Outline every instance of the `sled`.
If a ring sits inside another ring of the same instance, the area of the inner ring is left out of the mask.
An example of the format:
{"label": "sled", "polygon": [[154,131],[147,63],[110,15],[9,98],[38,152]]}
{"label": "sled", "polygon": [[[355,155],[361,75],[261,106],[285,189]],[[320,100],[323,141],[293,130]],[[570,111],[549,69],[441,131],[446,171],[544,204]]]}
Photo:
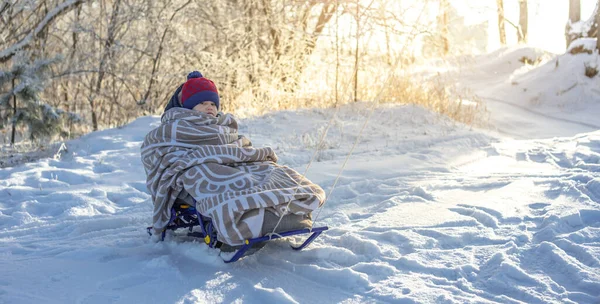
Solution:
{"label": "sled", "polygon": [[[191,237],[195,237],[203,239],[205,244],[212,248],[219,248],[224,244],[217,239],[217,232],[214,227],[210,218],[203,216],[197,211],[195,207],[188,204],[179,204],[171,208],[171,217],[169,223],[164,229],[161,234],[161,240],[164,241],[167,231],[187,228],[189,231],[187,235]],[[311,234],[300,246],[290,246],[295,250],[299,251],[307,246],[324,231],[328,230],[327,226],[313,228],[306,228],[275,233],[266,236],[248,239],[238,248],[230,259],[224,259],[224,263],[229,263],[234,262],[245,256],[254,245],[276,239],[303,234]],[[148,234],[152,237],[152,231],[153,227],[147,227]],[[195,226],[200,226],[201,231],[192,231]]]}

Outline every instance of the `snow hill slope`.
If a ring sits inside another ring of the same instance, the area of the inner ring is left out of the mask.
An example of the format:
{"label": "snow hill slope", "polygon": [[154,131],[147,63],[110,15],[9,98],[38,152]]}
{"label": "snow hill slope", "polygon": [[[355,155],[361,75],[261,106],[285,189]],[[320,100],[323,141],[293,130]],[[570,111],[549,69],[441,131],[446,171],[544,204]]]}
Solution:
{"label": "snow hill slope", "polygon": [[[502,48],[493,53],[475,58],[461,70],[451,73],[461,79],[462,85],[471,88],[479,96],[484,99],[491,114],[491,125],[499,132],[514,138],[546,138],[556,136],[570,136],[580,133],[594,131],[600,129],[598,117],[600,113],[600,76],[592,78],[585,76],[586,66],[600,68],[600,55],[581,53],[573,55],[568,52],[560,55],[549,54],[537,49],[525,47]],[[532,64],[523,64],[525,60],[532,62]]]}
{"label": "snow hill slope", "polygon": [[[68,143],[68,152],[59,160],[47,159],[0,170],[0,303],[320,303],[600,303],[600,131],[580,125],[558,124],[548,130],[548,118],[513,106],[501,107],[495,113],[513,121],[496,128],[502,135],[463,126],[415,106],[384,105],[377,107],[360,142],[314,225],[327,225],[331,228],[303,251],[293,252],[285,240],[274,240],[257,253],[232,264],[224,264],[218,252],[185,237],[170,235],[165,242],[153,243],[144,230],[150,222],[152,208],[138,151],[145,134],[160,122],[158,117],[143,117],[122,128],[92,133]],[[256,146],[269,145],[275,148],[282,163],[304,172],[321,135],[335,111],[331,110],[281,111],[241,122],[241,133],[250,137]],[[367,103],[358,103],[340,108],[330,127],[325,141],[307,175],[329,193],[348,152],[369,113]],[[509,87],[508,72],[488,81]],[[517,104],[527,98],[511,90]],[[506,136],[513,132],[529,139],[514,139]],[[594,105],[573,111],[594,112]],[[535,111],[545,114],[550,110],[540,105]],[[501,63],[505,52],[492,55]],[[571,119],[567,114],[555,113],[558,118]],[[541,132],[550,136],[530,137]],[[528,114],[528,125],[520,124]]]}

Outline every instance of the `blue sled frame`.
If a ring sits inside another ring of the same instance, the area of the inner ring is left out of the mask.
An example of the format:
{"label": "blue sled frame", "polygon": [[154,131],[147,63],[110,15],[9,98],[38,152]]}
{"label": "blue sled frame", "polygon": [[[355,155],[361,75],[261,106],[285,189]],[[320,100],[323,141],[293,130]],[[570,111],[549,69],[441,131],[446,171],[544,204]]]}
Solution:
{"label": "blue sled frame", "polygon": [[[161,240],[164,240],[167,230],[176,230],[182,228],[189,228],[188,236],[202,238],[207,245],[211,248],[218,248],[223,244],[217,238],[217,233],[213,226],[211,219],[200,214],[195,207],[185,204],[171,208],[171,217],[168,225],[166,226],[161,235]],[[300,246],[290,246],[295,250],[301,250],[307,246],[324,231],[328,230],[327,226],[321,227],[307,228],[271,234],[272,235],[255,238],[245,240],[245,242],[235,253],[232,258],[228,260],[224,260],[225,263],[235,262],[245,255],[248,250],[255,244],[268,241],[275,239],[287,237],[295,235],[312,233]],[[200,226],[202,231],[193,231],[194,226]],[[153,227],[147,227],[148,234],[152,236],[152,231]]]}

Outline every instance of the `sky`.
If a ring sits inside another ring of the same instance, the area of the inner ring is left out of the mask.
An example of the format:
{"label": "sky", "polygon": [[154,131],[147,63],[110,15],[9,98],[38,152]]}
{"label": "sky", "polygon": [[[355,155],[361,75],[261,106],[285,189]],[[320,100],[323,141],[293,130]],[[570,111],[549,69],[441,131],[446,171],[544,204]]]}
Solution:
{"label": "sky", "polygon": [[[13,164],[0,170],[0,303],[496,303],[600,303],[600,126],[596,117],[600,111],[600,78],[583,77],[582,66],[598,60],[597,55],[552,55],[530,47],[509,47],[453,64],[434,60],[414,69],[415,77],[439,76],[474,94],[486,110],[476,125],[464,125],[420,107],[408,104],[351,103],[338,109],[310,109],[276,112],[240,120],[240,133],[249,137],[255,146],[273,146],[281,163],[303,173],[328,193],[327,203],[313,218],[315,227],[327,225],[329,229],[303,250],[295,253],[289,246],[305,240],[301,237],[270,241],[262,250],[228,265],[222,261],[225,254],[187,236],[184,230],[168,234],[164,242],[156,242],[146,234],[153,210],[139,151],[145,135],[161,123],[158,116],[141,117],[124,127],[95,132],[65,143],[67,149],[38,155],[38,160],[23,163],[17,158],[3,160]],[[518,62],[518,58],[542,59],[535,67]],[[311,164],[315,146],[322,147]],[[323,145],[318,143],[325,129]]]}

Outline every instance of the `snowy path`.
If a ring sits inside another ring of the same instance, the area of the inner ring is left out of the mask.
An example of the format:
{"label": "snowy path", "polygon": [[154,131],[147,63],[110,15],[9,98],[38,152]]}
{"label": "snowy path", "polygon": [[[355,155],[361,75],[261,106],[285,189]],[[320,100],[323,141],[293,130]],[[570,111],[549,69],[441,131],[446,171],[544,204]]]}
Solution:
{"label": "snowy path", "polygon": [[[0,303],[140,303],[229,303],[237,301],[252,303],[328,303],[349,302],[406,303],[444,302],[455,303],[598,303],[600,295],[600,133],[587,133],[574,137],[545,140],[503,140],[463,127],[419,108],[408,106],[388,106],[378,109],[374,119],[315,225],[327,225],[331,228],[302,252],[293,252],[286,241],[273,241],[255,255],[225,265],[217,252],[184,237],[169,237],[166,242],[152,243],[145,232],[152,210],[138,148],[146,132],[158,121],[156,117],[142,117],[127,127],[93,133],[69,144],[69,153],[61,160],[48,159],[0,171]],[[268,144],[275,147],[282,162],[302,172],[332,111],[281,112],[242,122],[242,133],[250,135],[256,145]],[[329,192],[345,156],[367,114],[361,104],[343,108],[333,124],[323,148],[308,175]]]}
{"label": "snowy path", "polygon": [[[480,96],[486,103],[487,108],[490,113],[490,125],[493,125],[499,133],[509,135],[510,137],[522,139],[539,138],[545,138],[557,136],[572,136],[576,134],[590,132],[600,129],[599,125],[578,120],[559,117],[533,110],[527,107],[516,104],[516,103],[486,96]],[[540,126],[546,126],[545,128]]]}
{"label": "snowy path", "polygon": [[[570,137],[581,133],[592,132],[600,129],[598,117],[600,110],[600,77],[590,78],[583,74],[586,65],[597,65],[597,56],[584,54],[575,56],[570,54],[552,55],[537,49],[519,46],[502,48],[492,53],[479,56],[461,58],[453,65],[447,65],[437,73],[433,73],[431,68],[422,69],[418,72],[431,77],[441,72],[450,85],[457,84],[459,88],[466,89],[473,94],[473,98],[482,99],[490,115],[486,127],[495,130],[501,134],[511,138],[526,139],[552,138],[557,136]],[[525,65],[521,61],[525,57],[534,62],[541,61],[535,65]]]}

